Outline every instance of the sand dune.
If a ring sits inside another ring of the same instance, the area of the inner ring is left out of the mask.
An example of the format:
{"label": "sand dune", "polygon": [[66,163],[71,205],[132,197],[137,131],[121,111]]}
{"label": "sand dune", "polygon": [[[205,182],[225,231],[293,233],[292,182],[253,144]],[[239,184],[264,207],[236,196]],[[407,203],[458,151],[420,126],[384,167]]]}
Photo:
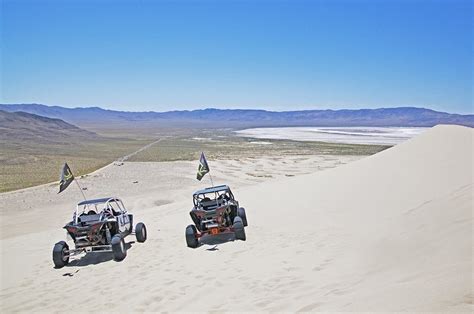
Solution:
{"label": "sand dune", "polygon": [[[35,233],[30,223],[20,224],[13,237],[2,232],[1,249],[2,273],[1,308],[4,312],[41,310],[46,311],[82,310],[107,311],[411,311],[473,311],[472,233],[473,227],[473,129],[453,126],[438,126],[408,141],[380,153],[333,169],[290,177],[270,166],[274,161],[268,160],[252,171],[271,169],[276,178],[269,180],[257,177],[258,182],[242,180],[243,172],[234,169],[240,164],[228,162],[227,167],[234,170],[233,174],[218,173],[216,181],[234,183],[234,193],[247,210],[249,222],[246,242],[238,241],[212,246],[205,245],[194,250],[185,247],[184,228],[190,221],[188,214],[191,202],[182,195],[198,185],[192,182],[192,173],[173,185],[188,184],[187,190],[164,195],[157,189],[134,190],[120,189],[119,179],[111,180],[107,189],[114,189],[130,203],[137,217],[148,225],[149,239],[145,244],[131,243],[127,258],[122,262],[115,262],[107,255],[89,255],[60,270],[52,269],[51,250],[53,243],[65,237],[64,233],[48,224]],[[35,217],[48,218],[48,208],[44,203],[41,207],[29,209]],[[162,177],[150,164],[148,174],[167,184],[167,177]],[[177,174],[196,168],[190,164],[180,167],[175,165]],[[2,230],[10,214],[2,207]],[[51,212],[57,215],[61,208],[51,204]],[[11,193],[3,201],[13,204]],[[302,164],[302,173],[309,164]]]}

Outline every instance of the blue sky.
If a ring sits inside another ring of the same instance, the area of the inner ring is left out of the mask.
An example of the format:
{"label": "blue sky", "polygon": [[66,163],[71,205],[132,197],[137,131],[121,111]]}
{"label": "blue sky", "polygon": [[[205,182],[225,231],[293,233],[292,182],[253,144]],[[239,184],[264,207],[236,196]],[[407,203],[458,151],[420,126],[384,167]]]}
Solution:
{"label": "blue sky", "polygon": [[404,106],[416,106],[451,112],[473,113],[472,48],[472,3],[468,1],[399,0],[395,1],[158,1],[45,1],[1,0],[1,78],[0,103],[40,103],[70,107],[91,106],[133,111],[152,110],[159,111],[208,107],[227,108],[257,108],[279,110],[334,108],[370,108]]}

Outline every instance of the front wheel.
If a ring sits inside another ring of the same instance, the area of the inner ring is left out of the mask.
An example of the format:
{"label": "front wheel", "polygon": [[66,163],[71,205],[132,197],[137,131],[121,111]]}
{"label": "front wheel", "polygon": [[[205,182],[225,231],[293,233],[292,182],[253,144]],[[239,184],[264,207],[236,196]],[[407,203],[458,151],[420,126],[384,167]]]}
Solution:
{"label": "front wheel", "polygon": [[235,234],[235,238],[239,240],[245,241],[246,240],[246,236],[243,222],[241,218],[242,217],[235,217],[233,225],[234,232]]}
{"label": "front wheel", "polygon": [[124,240],[120,234],[117,234],[113,236],[111,243],[113,253],[115,261],[120,261],[124,259],[126,256],[126,249]]}
{"label": "front wheel", "polygon": [[141,243],[145,242],[147,238],[147,232],[146,228],[144,224],[140,222],[140,223],[137,224],[135,228],[135,233],[137,241]]}
{"label": "front wheel", "polygon": [[61,268],[65,266],[65,265],[69,263],[69,248],[66,242],[65,241],[61,241],[57,243],[56,243],[53,249],[52,258],[53,256],[53,262],[55,266],[55,268]]}
{"label": "front wheel", "polygon": [[189,225],[186,227],[185,234],[186,242],[188,247],[193,248],[197,248],[199,245],[199,243],[197,235],[197,230],[195,226],[193,225]]}

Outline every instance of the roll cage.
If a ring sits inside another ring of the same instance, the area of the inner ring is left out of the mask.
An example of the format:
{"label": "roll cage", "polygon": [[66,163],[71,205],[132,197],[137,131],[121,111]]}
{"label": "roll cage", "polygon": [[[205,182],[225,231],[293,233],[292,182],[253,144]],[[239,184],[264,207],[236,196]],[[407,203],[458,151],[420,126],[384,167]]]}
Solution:
{"label": "roll cage", "polygon": [[218,204],[217,203],[222,200],[230,201],[234,201],[234,197],[229,187],[225,185],[221,185],[223,186],[218,186],[204,189],[197,191],[193,194],[193,203],[195,207],[200,207],[201,205],[205,205],[210,202]]}
{"label": "roll cage", "polygon": [[123,203],[119,198],[113,197],[103,198],[99,199],[87,200],[81,202],[77,204],[75,213],[74,214],[74,223],[77,224],[79,216],[85,213],[88,214],[92,212],[99,214],[103,212],[106,212],[114,216],[117,216],[126,213],[127,211]]}

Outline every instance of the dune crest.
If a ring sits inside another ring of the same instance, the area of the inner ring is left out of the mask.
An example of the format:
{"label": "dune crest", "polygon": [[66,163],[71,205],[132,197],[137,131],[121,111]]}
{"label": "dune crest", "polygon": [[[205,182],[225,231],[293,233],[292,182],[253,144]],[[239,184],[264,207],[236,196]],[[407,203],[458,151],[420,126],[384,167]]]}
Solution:
{"label": "dune crest", "polygon": [[[301,279],[316,284],[310,288],[301,289],[308,297],[321,301],[304,306],[300,310],[357,310],[366,311],[397,310],[424,311],[447,310],[472,310],[472,273],[473,157],[473,128],[440,125],[413,139],[365,159],[327,171],[260,186],[253,194],[282,196],[271,200],[256,199],[252,207],[258,208],[260,212],[273,212],[273,216],[264,218],[265,223],[274,226],[285,220],[284,227],[294,226],[290,236],[298,239],[300,249],[298,261],[304,269]],[[299,249],[289,243],[282,256]]]}

